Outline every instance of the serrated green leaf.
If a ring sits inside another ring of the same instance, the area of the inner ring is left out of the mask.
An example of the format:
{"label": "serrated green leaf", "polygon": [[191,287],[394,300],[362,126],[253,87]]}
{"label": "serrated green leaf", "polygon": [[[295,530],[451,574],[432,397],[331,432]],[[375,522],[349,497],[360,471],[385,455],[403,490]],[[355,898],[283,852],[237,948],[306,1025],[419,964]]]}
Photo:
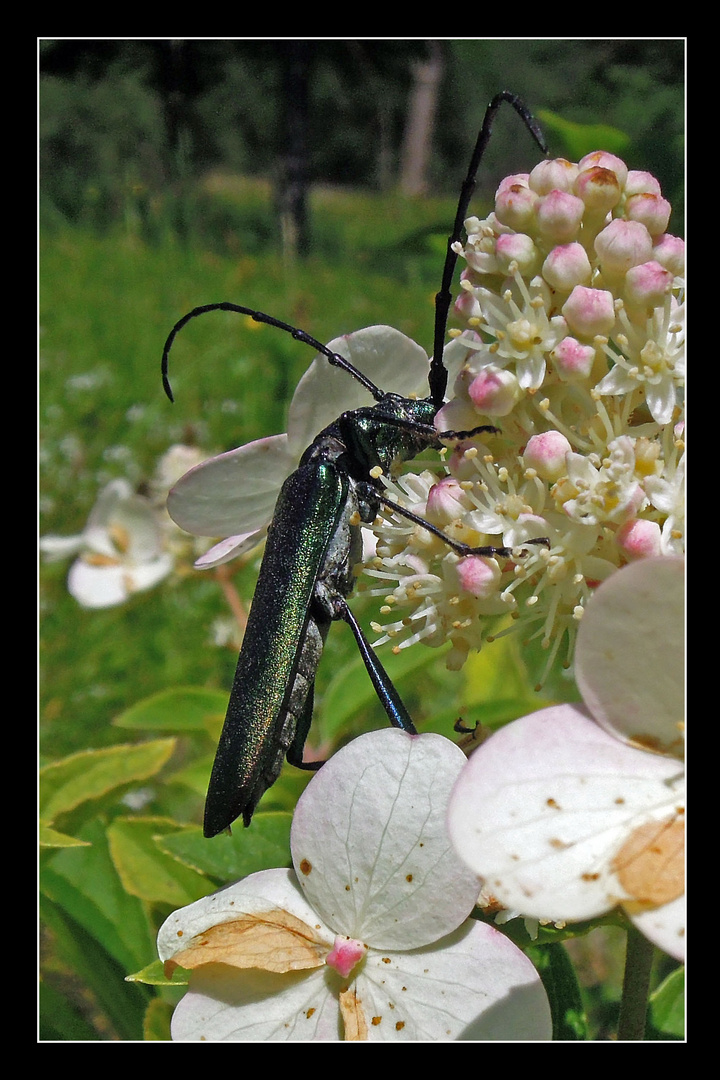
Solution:
{"label": "serrated green leaf", "polygon": [[162,838],[158,846],[200,871],[217,880],[225,881],[236,880],[260,870],[291,865],[290,848],[290,828],[293,814],[286,812],[267,812],[259,811],[254,814],[251,825],[247,829],[242,826],[233,827],[231,835],[223,833],[209,841],[204,838],[199,828],[188,828]]}
{"label": "serrated green leaf", "polygon": [[113,863],[126,891],[131,895],[151,903],[161,903],[177,907],[184,906],[214,890],[214,884],[194,869],[162,850],[159,840],[168,834],[178,832],[177,824],[167,819],[135,817],[115,819],[107,830],[109,849]]}
{"label": "serrated green leaf", "polygon": [[173,753],[176,743],[175,739],[161,739],[142,743],[82,751],[46,766],[40,771],[40,799],[41,815],[46,822],[52,823],[58,815],[74,809],[84,802],[104,796],[111,790],[156,774],[164,765]]}
{"label": "serrated green leaf", "polygon": [[200,687],[181,687],[157,693],[135,704],[114,719],[112,725],[126,729],[164,731],[178,733],[197,731],[207,732],[222,722],[227,708],[228,696],[227,692],[211,690]]}

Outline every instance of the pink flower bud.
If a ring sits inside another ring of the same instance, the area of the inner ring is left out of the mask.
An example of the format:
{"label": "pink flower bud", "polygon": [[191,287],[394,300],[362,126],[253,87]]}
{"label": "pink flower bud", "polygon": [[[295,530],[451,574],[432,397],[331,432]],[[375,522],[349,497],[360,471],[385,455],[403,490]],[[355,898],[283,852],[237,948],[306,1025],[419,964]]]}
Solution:
{"label": "pink flower bud", "polygon": [[456,567],[456,571],[461,589],[477,599],[489,599],[496,595],[501,574],[500,568],[495,562],[480,556],[467,556],[459,561]]}
{"label": "pink flower bud", "polygon": [[592,273],[590,261],[585,250],[580,243],[575,242],[564,245],[556,245],[548,255],[542,267],[542,276],[552,288],[569,293],[576,284],[586,284],[590,282]]}
{"label": "pink flower bud", "polygon": [[661,529],[657,522],[641,519],[631,519],[621,526],[615,535],[616,542],[618,547],[629,561],[633,561],[643,558],[661,555]]}
{"label": "pink flower bud", "polygon": [[620,203],[622,195],[620,183],[614,171],[598,166],[582,171],[576,180],[575,192],[582,200],[589,211],[607,213]]}
{"label": "pink flower bud", "polygon": [[661,187],[659,181],[650,173],[646,171],[636,170],[629,170],[626,182],[624,186],[624,191],[626,198],[632,195],[647,193],[652,193],[657,195],[661,195]]}
{"label": "pink flower bud", "polygon": [[683,276],[685,271],[685,241],[668,233],[657,238],[653,246],[652,255],[655,260],[676,276]]}
{"label": "pink flower bud", "polygon": [[661,196],[653,193],[643,193],[633,195],[626,200],[625,207],[626,219],[641,222],[647,229],[651,236],[658,236],[664,233],[669,221],[671,210],[671,204]]}
{"label": "pink flower bud", "polygon": [[528,468],[533,468],[542,479],[554,482],[560,478],[566,471],[566,456],[572,449],[568,439],[561,433],[554,430],[532,436],[527,443],[523,456],[524,465]]}
{"label": "pink flower bud", "polygon": [[521,233],[507,233],[498,237],[496,244],[496,256],[499,268],[503,273],[508,273],[512,263],[516,263],[521,276],[529,277],[534,275],[539,265],[540,255],[531,237]]}
{"label": "pink flower bud", "polygon": [[507,189],[515,186],[528,187],[529,177],[529,173],[523,173],[519,174],[512,174],[502,179],[495,193],[495,198]]}
{"label": "pink flower bud", "polygon": [[615,173],[622,188],[625,185],[628,173],[627,167],[621,159],[610,153],[605,151],[595,151],[585,155],[578,164],[580,172],[596,166],[609,170]]}
{"label": "pink flower bud", "polygon": [[536,211],[537,225],[540,232],[544,237],[558,243],[564,243],[574,239],[582,219],[585,207],[581,199],[567,192],[555,190],[540,198]]}
{"label": "pink flower bud", "polygon": [[655,261],[648,262],[631,268],[628,272],[625,279],[625,297],[633,304],[649,308],[654,308],[662,305],[666,295],[672,291],[673,283],[673,274]]}
{"label": "pink flower bud", "polygon": [[562,158],[551,160],[545,160],[539,163],[530,173],[528,183],[530,188],[540,195],[545,195],[554,190],[572,192],[575,180],[578,174],[578,166]]}
{"label": "pink flower bud", "polygon": [[604,228],[595,239],[595,249],[602,265],[603,272],[613,274],[624,274],[630,267],[646,262],[651,258],[652,248],[652,240],[646,227],[639,222],[615,219]]}
{"label": "pink flower bud", "polygon": [[569,336],[563,339],[550,353],[551,359],[560,378],[565,382],[574,382],[583,380],[590,376],[595,358],[595,347],[588,345],[583,345],[574,338]]}
{"label": "pink flower bud", "polygon": [[514,184],[502,189],[498,189],[495,204],[495,212],[497,220],[502,224],[519,232],[528,232],[528,226],[534,222],[535,216],[535,209],[539,197],[525,185]]}
{"label": "pink flower bud", "polygon": [[426,506],[427,517],[432,523],[440,525],[449,524],[462,516],[468,507],[466,498],[460,484],[454,476],[447,476],[436,483],[429,491]]}
{"label": "pink flower bud", "polygon": [[582,337],[609,336],[615,323],[615,313],[612,293],[605,290],[592,289],[582,286],[576,286],[562,308],[562,313],[573,332]]}
{"label": "pink flower bud", "polygon": [[505,416],[511,412],[520,395],[518,380],[511,372],[491,366],[487,366],[477,375],[468,388],[469,396],[480,413],[490,416]]}

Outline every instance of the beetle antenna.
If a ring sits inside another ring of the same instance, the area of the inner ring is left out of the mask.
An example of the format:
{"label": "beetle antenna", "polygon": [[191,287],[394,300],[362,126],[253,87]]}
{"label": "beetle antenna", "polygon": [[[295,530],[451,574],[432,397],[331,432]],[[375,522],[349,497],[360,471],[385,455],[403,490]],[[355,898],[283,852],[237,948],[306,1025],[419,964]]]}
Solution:
{"label": "beetle antenna", "polygon": [[470,162],[467,174],[462,186],[452,233],[448,240],[447,251],[440,290],[435,297],[435,322],[433,356],[429,378],[430,395],[437,410],[442,406],[447,384],[447,371],[443,364],[443,349],[449,311],[452,298],[451,287],[458,256],[452,247],[459,241],[470,201],[476,185],[477,173],[492,132],[495,117],[501,104],[506,101],[515,109],[543,153],[547,155],[547,145],[539,125],[520,98],[508,91],[502,91],[496,95],[488,105]]}
{"label": "beetle antenna", "polygon": [[294,338],[309,345],[327,358],[330,364],[345,371],[363,385],[377,402],[384,396],[383,391],[346,359],[338,353],[334,353],[326,346],[304,331],[264,313],[228,302],[223,302],[197,306],[175,323],[166,340],[163,350],[161,366],[163,386],[166,394],[172,403],[174,399],[168,376],[168,362],[170,350],[179,331],[192,319],[211,311],[228,311],[242,314],[259,323],[267,324],[287,332]]}

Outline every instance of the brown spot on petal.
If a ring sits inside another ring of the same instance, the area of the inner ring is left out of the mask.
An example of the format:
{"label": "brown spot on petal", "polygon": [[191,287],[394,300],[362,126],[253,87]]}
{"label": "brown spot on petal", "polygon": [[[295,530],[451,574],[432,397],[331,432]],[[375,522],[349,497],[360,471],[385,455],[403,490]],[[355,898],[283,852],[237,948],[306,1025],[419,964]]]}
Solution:
{"label": "brown spot on petal", "polygon": [[355,990],[345,989],[339,993],[339,1006],[344,1025],[344,1041],[367,1041],[368,1033],[367,1024],[361,1002]]}
{"label": "brown spot on petal", "polygon": [[682,895],[684,891],[684,821],[676,816],[663,822],[650,822],[637,828],[619,850],[613,861],[613,867],[623,887],[631,898],[641,903],[657,905],[667,903]]}
{"label": "brown spot on petal", "polygon": [[302,859],[299,865],[300,871],[306,876],[310,874],[312,870],[312,864],[306,859]]}

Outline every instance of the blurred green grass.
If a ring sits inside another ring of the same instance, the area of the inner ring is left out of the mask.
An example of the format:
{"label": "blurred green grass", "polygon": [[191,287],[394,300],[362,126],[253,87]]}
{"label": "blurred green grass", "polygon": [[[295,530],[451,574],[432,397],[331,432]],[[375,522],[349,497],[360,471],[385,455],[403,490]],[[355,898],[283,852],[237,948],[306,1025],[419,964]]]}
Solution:
{"label": "blurred green grass", "polygon": [[[111,478],[123,476],[138,486],[150,479],[159,456],[175,442],[191,442],[214,453],[284,429],[286,407],[296,382],[313,357],[310,350],[281,332],[226,313],[213,313],[189,325],[177,339],[170,362],[176,404],[166,400],[160,383],[160,358],[165,337],[176,320],[197,304],[226,300],[260,309],[305,329],[323,341],[372,323],[390,323],[431,350],[434,294],[439,285],[447,233],[454,214],[453,203],[323,189],[313,193],[311,212],[318,253],[304,261],[285,258],[267,238],[273,221],[268,192],[260,184],[216,178],[197,196],[195,238],[181,243],[167,226],[167,208],[159,208],[154,231],[127,224],[103,235],[54,221],[42,234],[40,255],[40,534],[74,535],[82,529],[99,491]],[[67,562],[41,567],[41,746],[47,758],[122,740],[111,718],[143,696],[171,686],[193,684],[230,689],[237,651],[210,644],[211,620],[226,613],[217,585],[204,574],[167,582],[120,607],[97,611],[83,610],[66,591]],[[245,600],[252,596],[256,563],[251,562],[235,579]],[[330,650],[351,656],[352,644],[341,634],[331,635]]]}

